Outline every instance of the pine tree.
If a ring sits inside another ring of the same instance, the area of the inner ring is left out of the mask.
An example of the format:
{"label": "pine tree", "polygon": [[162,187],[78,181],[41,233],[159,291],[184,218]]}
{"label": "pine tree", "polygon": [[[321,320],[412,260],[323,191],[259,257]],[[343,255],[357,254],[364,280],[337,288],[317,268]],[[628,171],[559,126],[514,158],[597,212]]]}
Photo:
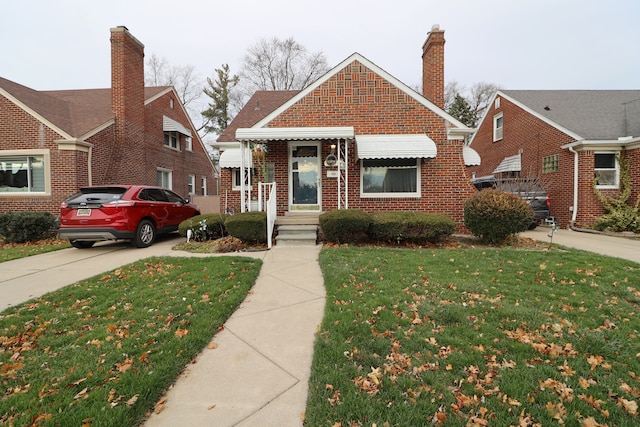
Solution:
{"label": "pine tree", "polygon": [[455,97],[447,112],[467,126],[475,128],[477,124],[477,117],[473,113],[469,104],[464,97],[457,93],[456,93]]}
{"label": "pine tree", "polygon": [[215,81],[207,77],[207,82],[208,86],[204,88],[204,93],[212,99],[208,104],[208,108],[200,114],[208,121],[204,128],[207,133],[211,132],[219,135],[229,124],[231,120],[230,103],[230,94],[233,89],[239,82],[239,77],[236,75],[231,76],[228,64],[223,64],[221,69],[215,69]]}

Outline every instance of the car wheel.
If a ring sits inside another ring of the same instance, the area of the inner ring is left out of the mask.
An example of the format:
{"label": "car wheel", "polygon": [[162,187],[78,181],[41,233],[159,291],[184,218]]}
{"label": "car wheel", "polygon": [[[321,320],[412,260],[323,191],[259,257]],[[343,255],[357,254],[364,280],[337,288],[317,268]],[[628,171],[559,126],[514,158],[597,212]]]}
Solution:
{"label": "car wheel", "polygon": [[95,241],[88,241],[74,240],[70,240],[70,244],[74,247],[76,248],[83,249],[91,248],[95,243]]}
{"label": "car wheel", "polygon": [[138,225],[135,236],[133,240],[133,245],[139,248],[144,248],[150,246],[154,242],[156,235],[156,231],[154,225],[151,221],[147,220],[142,220]]}
{"label": "car wheel", "polygon": [[537,224],[538,225],[537,222],[534,222],[529,225],[528,230],[535,230],[533,229],[537,228]]}

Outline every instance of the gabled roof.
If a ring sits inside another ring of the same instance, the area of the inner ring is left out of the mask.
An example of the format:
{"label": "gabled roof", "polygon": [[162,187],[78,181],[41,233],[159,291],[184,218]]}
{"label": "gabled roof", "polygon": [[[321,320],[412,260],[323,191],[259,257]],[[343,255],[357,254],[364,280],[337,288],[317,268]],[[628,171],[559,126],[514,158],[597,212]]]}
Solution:
{"label": "gabled roof", "polygon": [[621,137],[634,136],[640,136],[640,90],[504,90],[496,92],[498,96],[502,96],[510,100],[526,110],[577,139],[598,140],[616,140]]}
{"label": "gabled roof", "polygon": [[447,121],[455,128],[468,129],[465,125],[428,100],[423,96],[382,69],[372,62],[356,52],[344,60],[313,83],[302,90],[283,104],[266,116],[252,126],[258,128],[266,126],[269,122],[320,86],[354,61],[358,61],[406,94]]}
{"label": "gabled roof", "polygon": [[283,90],[281,91],[257,91],[249,100],[224,131],[217,137],[217,142],[232,142],[236,141],[235,135],[238,128],[247,128],[252,126],[280,106],[299,92],[298,90]]}
{"label": "gabled roof", "polygon": [[[94,89],[47,91],[38,91],[0,77],[0,94],[5,94],[14,102],[34,117],[51,125],[65,137],[80,138],[114,118],[111,103],[111,89]],[[146,87],[145,92],[145,99],[147,100],[166,90],[169,87]]]}

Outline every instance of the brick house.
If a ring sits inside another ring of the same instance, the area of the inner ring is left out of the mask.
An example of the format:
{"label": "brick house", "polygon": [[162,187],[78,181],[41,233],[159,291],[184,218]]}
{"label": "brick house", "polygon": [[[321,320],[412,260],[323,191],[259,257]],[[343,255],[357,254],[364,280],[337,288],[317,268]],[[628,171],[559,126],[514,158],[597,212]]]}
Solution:
{"label": "brick house", "polygon": [[618,193],[620,173],[619,156],[624,155],[631,160],[632,190],[631,200],[636,200],[640,192],[640,90],[500,90],[495,94],[471,141],[472,148],[483,158],[481,165],[469,167],[475,177],[489,176],[536,177],[544,185],[551,200],[551,213],[560,227],[588,227],[605,212],[593,189],[595,176],[597,188],[604,194],[612,196]]}
{"label": "brick house", "polygon": [[[236,212],[254,209],[251,203],[256,194],[256,182],[276,182],[276,210],[279,219],[299,213],[313,214],[338,209],[361,209],[369,212],[408,210],[447,214],[458,222],[459,230],[463,230],[463,202],[475,193],[466,165],[479,163],[479,156],[467,147],[468,138],[473,131],[444,111],[444,32],[434,25],[423,47],[423,95],[416,92],[358,53],[354,53],[302,91],[257,91],[213,145],[221,151],[221,204],[223,209]],[[240,177],[250,170],[244,181]],[[255,154],[266,149],[266,155]]]}
{"label": "brick house", "polygon": [[112,88],[104,89],[37,91],[0,77],[0,205],[0,212],[21,211],[48,211],[57,215],[62,201],[83,186],[109,184],[134,184],[163,185],[183,195],[208,193],[216,189],[213,179],[213,164],[192,124],[173,87],[144,87],[144,46],[123,27],[111,28]]}

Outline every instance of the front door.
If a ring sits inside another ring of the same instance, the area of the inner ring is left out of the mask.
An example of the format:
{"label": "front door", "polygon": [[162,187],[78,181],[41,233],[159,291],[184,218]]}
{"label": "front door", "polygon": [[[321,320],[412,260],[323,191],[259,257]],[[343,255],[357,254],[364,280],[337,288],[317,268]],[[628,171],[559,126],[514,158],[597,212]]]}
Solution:
{"label": "front door", "polygon": [[321,179],[320,144],[311,142],[296,142],[289,145],[289,164],[290,168],[289,179],[289,201],[290,211],[320,211],[321,207]]}

